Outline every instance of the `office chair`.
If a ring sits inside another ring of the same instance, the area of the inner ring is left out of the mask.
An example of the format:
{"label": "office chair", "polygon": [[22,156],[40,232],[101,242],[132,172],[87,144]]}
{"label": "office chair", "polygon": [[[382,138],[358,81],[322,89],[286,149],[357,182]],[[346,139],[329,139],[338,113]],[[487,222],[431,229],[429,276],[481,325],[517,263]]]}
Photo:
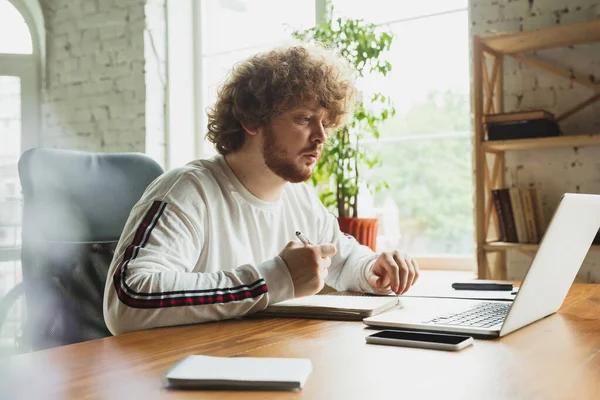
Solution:
{"label": "office chair", "polygon": [[149,184],[164,171],[159,164],[147,156],[136,153],[96,153],[40,148],[35,148],[25,152],[20,159],[18,165],[24,200],[21,256],[23,276],[23,290],[16,289],[24,294],[27,314],[20,343],[27,350],[39,350],[109,336],[103,317],[103,295],[107,272],[117,243],[130,212]]}

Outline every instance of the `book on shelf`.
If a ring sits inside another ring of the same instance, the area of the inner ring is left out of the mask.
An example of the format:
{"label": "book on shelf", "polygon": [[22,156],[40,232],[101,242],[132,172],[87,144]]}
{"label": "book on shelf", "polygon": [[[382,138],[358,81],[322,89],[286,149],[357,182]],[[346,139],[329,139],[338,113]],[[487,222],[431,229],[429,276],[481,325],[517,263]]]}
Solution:
{"label": "book on shelf", "polygon": [[499,191],[498,189],[491,191],[492,199],[498,222],[497,226],[498,226],[499,230],[498,235],[499,233],[499,240],[503,242],[509,242],[508,238],[506,224],[504,215],[504,211],[502,207]]}
{"label": "book on shelf", "polygon": [[599,245],[600,243],[600,229],[593,240],[592,244],[595,245]]}
{"label": "book on shelf", "polygon": [[528,233],[524,215],[523,206],[520,188],[513,187],[509,189],[510,200],[513,212],[513,216],[517,233],[517,241],[520,243],[529,243]]}
{"label": "book on shelf", "polygon": [[545,222],[543,217],[541,201],[536,188],[513,188],[492,189],[492,200],[498,221],[499,233],[498,240],[513,243],[539,243],[545,230]]}
{"label": "book on shelf", "polygon": [[[501,189],[496,189],[492,191],[493,197],[496,192],[495,196],[499,199],[495,203],[496,207],[496,211],[500,228],[501,236],[500,240],[514,243],[518,242],[517,232],[514,220],[512,207],[508,188]],[[504,236],[502,236],[502,232],[504,232]]]}
{"label": "book on shelf", "polygon": [[503,113],[491,114],[487,114],[483,116],[483,124],[494,124],[512,122],[517,122],[529,120],[544,119],[554,120],[554,115],[546,110],[531,110],[527,111],[509,112]]}
{"label": "book on shelf", "polygon": [[540,195],[535,188],[530,188],[530,195],[532,199],[532,203],[534,208],[535,219],[539,240],[541,240],[546,228],[545,222],[543,214],[543,209]]}
{"label": "book on shelf", "polygon": [[494,114],[488,114],[483,117],[483,121],[486,126],[488,140],[504,140],[547,137],[558,136],[561,134],[560,128],[554,117],[554,115],[544,110],[533,110],[529,111]]}
{"label": "book on shelf", "polygon": [[535,204],[534,206],[532,194],[531,196],[533,188],[523,188],[520,192],[523,209],[523,219],[524,217],[527,233],[529,243],[539,243],[541,237],[538,232],[538,227],[536,221]]}

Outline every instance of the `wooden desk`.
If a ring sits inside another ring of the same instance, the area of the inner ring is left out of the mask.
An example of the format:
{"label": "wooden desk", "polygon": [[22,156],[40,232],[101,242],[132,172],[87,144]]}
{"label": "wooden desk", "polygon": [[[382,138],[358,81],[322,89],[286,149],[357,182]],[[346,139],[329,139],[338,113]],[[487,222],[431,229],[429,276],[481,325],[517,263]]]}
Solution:
{"label": "wooden desk", "polygon": [[[0,398],[57,399],[121,399],[191,398],[262,399],[266,398],[345,399],[401,398],[420,399],[600,399],[600,285],[577,284],[573,286],[560,312],[498,340],[476,340],[474,345],[459,352],[452,352],[373,345],[366,345],[364,337],[372,332],[359,322],[325,321],[290,319],[248,319],[139,332],[22,355],[0,360]],[[160,374],[188,353],[218,356],[297,357],[311,358],[313,370],[303,391],[292,392],[168,391],[161,386]]]}

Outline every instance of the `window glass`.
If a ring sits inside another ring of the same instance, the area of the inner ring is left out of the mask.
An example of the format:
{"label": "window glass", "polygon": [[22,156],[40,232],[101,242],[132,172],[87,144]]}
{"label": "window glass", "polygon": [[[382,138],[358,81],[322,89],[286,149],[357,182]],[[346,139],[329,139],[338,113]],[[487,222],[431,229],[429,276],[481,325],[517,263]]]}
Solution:
{"label": "window glass", "polygon": [[16,9],[8,0],[0,0],[0,53],[19,54],[32,54],[32,41],[30,32],[24,19],[20,13]]}
{"label": "window glass", "polygon": [[[381,166],[361,173],[368,184],[374,186],[384,180],[390,187],[371,194],[363,188],[359,206],[360,216],[377,216],[380,222],[378,250],[404,249],[414,255],[472,257],[474,253],[472,158],[470,111],[468,12],[464,10],[383,25],[394,33],[391,50],[384,56],[392,65],[392,72],[386,77],[377,75],[367,76],[359,82],[359,88],[366,93],[380,92],[392,99],[397,113],[381,125],[379,142],[370,137],[364,140],[365,148],[379,155]],[[376,0],[373,7],[360,7],[366,11],[361,17],[370,22],[401,20],[416,14],[429,15],[466,6],[465,2],[425,1],[405,9],[382,12],[386,8],[378,7]],[[335,3],[336,11],[352,10],[349,2],[341,0]]]}
{"label": "window glass", "polygon": [[20,78],[11,76],[0,76],[0,143],[3,143],[0,147],[0,247],[14,247],[20,245],[21,205],[21,191],[17,168],[17,164],[21,151],[21,105]]}
{"label": "window glass", "polygon": [[254,47],[270,43],[276,43],[290,38],[289,32],[291,28],[306,28],[312,25],[315,19],[315,6],[314,1],[304,0],[300,1],[296,0],[203,0],[202,5],[203,24],[202,49],[203,55],[212,55],[250,47]]}
{"label": "window glass", "polygon": [[[0,299],[22,280],[21,263],[19,259],[19,247],[21,243],[21,219],[22,215],[21,190],[17,168],[17,164],[21,151],[21,85],[20,78],[11,76],[0,76],[0,220]],[[18,302],[16,306],[10,309],[0,332],[0,355],[13,350],[14,342],[24,310],[22,302]]]}
{"label": "window glass", "polygon": [[[459,9],[466,9],[468,6],[468,0],[432,0],[410,1],[370,0],[367,3],[362,0],[335,0],[333,3],[335,7],[335,14],[354,19],[362,19],[372,23],[379,24],[446,12]],[[441,28],[429,33],[431,36],[438,37],[432,32],[445,32]]]}
{"label": "window glass", "polygon": [[[202,2],[202,65],[201,70],[202,78],[202,104],[204,109],[213,106],[217,95],[217,89],[223,82],[235,64],[254,54],[267,50],[279,44],[291,42],[291,31],[298,29],[304,29],[315,24],[315,2],[310,0],[206,0]],[[203,156],[208,157],[215,153],[211,143],[205,143]],[[205,128],[207,124],[206,113],[202,112],[201,126]]]}

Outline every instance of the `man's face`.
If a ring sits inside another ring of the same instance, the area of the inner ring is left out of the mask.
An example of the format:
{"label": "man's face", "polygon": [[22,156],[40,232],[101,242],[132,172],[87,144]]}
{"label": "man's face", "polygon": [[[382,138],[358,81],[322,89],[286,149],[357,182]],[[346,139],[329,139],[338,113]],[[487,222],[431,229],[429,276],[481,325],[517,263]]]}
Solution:
{"label": "man's face", "polygon": [[297,106],[287,111],[273,120],[270,125],[264,127],[263,144],[263,152],[265,163],[275,174],[292,183],[304,182],[310,178],[322,150],[323,145],[327,137],[326,129],[327,123],[327,112],[315,102]]}

